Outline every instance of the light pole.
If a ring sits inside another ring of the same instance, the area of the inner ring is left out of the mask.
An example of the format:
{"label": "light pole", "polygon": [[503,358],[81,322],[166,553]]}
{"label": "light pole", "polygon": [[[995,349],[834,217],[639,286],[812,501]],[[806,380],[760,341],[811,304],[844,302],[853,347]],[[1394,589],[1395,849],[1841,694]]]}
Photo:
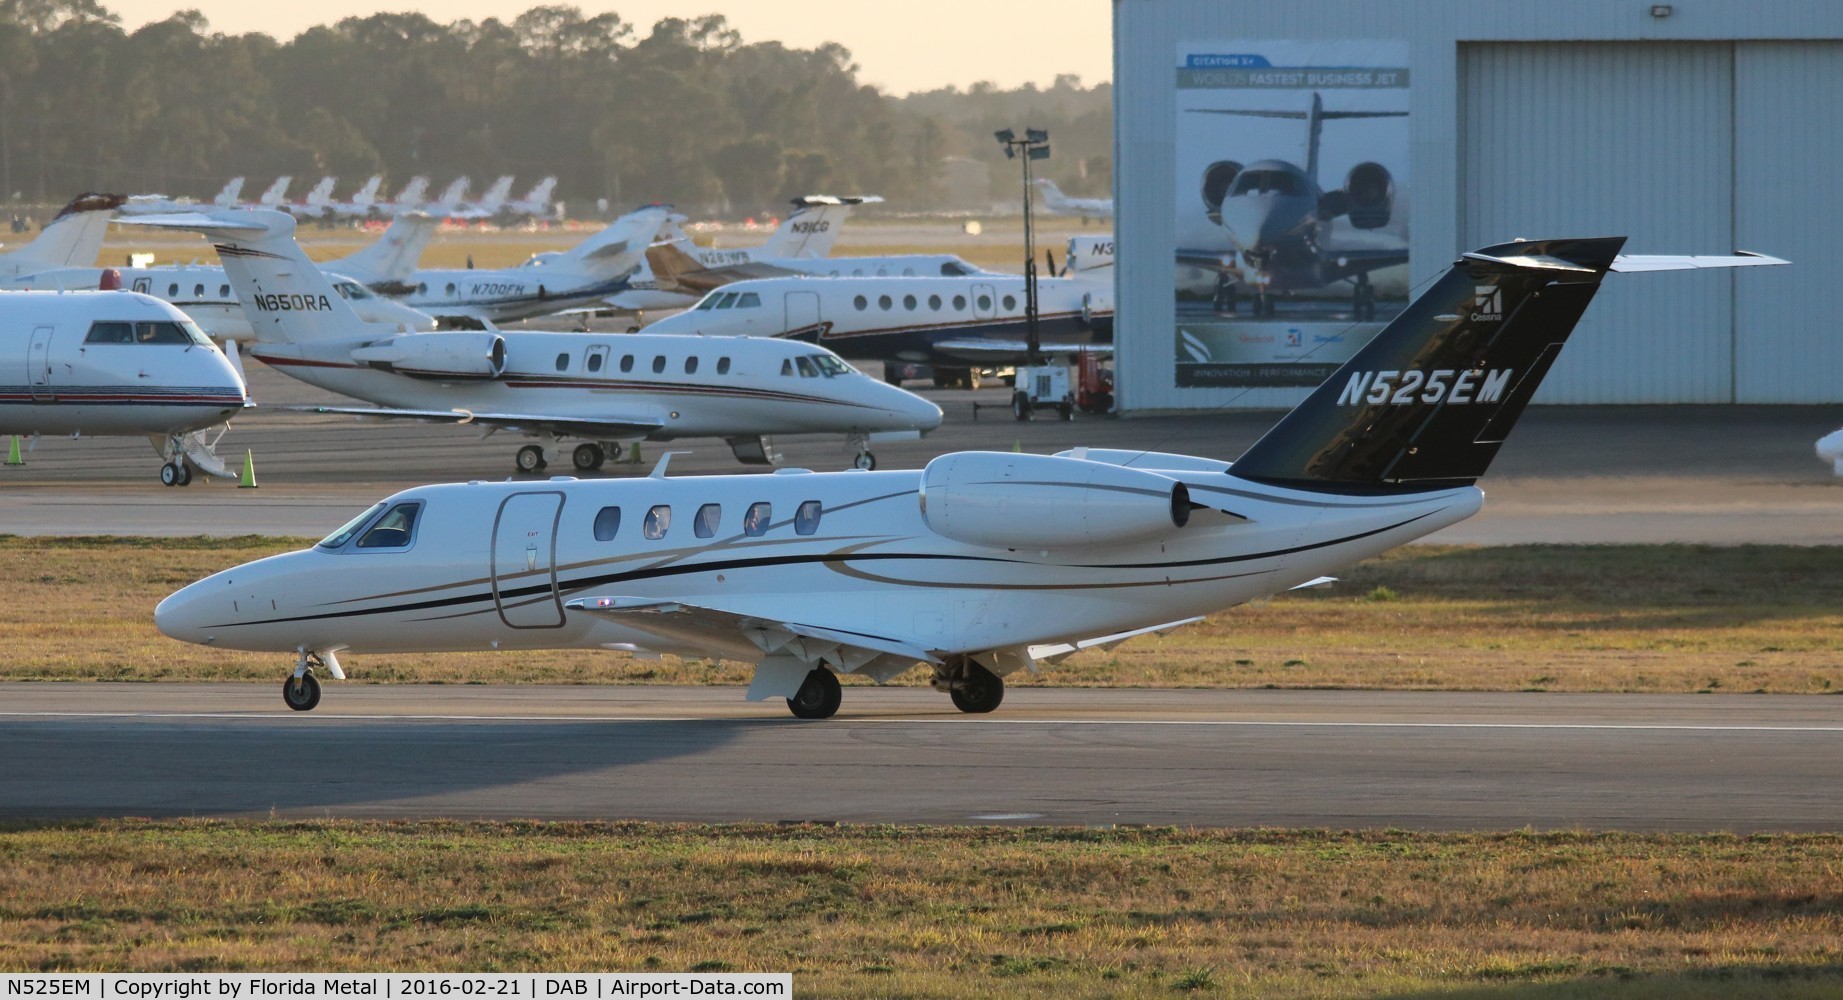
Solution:
{"label": "light pole", "polygon": [[1047,130],[1027,127],[1023,138],[1019,138],[1013,130],[1006,128],[994,133],[1008,159],[1021,159],[1023,179],[1023,215],[1025,250],[1025,295],[1027,335],[1027,365],[1041,364],[1038,321],[1037,274],[1034,250],[1032,161],[1046,159],[1050,156]]}

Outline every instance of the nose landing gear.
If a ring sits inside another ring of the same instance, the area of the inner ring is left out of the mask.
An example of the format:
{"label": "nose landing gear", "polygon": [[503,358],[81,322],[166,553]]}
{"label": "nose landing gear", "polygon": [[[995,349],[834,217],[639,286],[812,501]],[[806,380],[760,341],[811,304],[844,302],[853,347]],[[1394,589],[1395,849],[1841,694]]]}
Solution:
{"label": "nose landing gear", "polygon": [[297,653],[297,662],[292,674],[284,682],[282,690],[284,701],[290,709],[301,712],[310,711],[319,704],[321,697],[321,685],[314,672],[315,667],[325,669],[331,677],[343,680],[345,676],[333,649],[314,651],[299,649]]}

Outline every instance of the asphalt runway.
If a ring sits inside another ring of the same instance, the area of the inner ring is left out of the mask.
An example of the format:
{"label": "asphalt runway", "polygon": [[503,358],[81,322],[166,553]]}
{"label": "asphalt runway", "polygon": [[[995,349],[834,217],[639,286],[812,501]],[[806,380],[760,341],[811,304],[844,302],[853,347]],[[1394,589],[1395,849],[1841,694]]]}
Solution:
{"label": "asphalt runway", "polygon": [[[1843,408],[1825,407],[1677,407],[1536,407],[1524,417],[1482,484],[1488,495],[1483,514],[1427,539],[1455,543],[1657,542],[1843,544],[1843,483],[1813,456],[1813,442],[1843,423]],[[230,482],[197,480],[187,488],[164,488],[157,483],[158,460],[144,439],[42,439],[22,467],[0,467],[0,532],[17,534],[280,535],[319,537],[384,495],[430,482],[507,478],[521,438],[458,427],[257,410],[235,422],[219,449],[238,468],[246,451],[255,458],[260,489],[239,491]],[[947,413],[943,427],[919,441],[881,444],[875,448],[881,468],[918,468],[940,453],[961,449],[1052,451],[1081,445],[1170,451],[1232,460],[1279,419],[1279,411],[1228,411],[1128,419],[1012,420],[1005,387],[975,391],[920,389]],[[735,462],[723,441],[704,439],[645,445],[639,466],[608,466],[602,476],[642,476],[665,450],[689,450],[672,461],[675,475],[760,472]],[[786,465],[828,470],[847,468],[853,456],[840,435],[777,438]],[[349,402],[252,363],[252,394],[266,403]]]}
{"label": "asphalt runway", "polygon": [[298,715],[281,706],[277,685],[1,684],[0,696],[0,818],[133,816],[430,817],[706,821],[1332,827],[1452,830],[1525,828],[1756,832],[1834,830],[1843,825],[1843,701],[1808,697],[1016,689],[994,716],[964,717],[931,690],[848,687],[841,716],[821,723],[794,721],[777,703],[745,704],[738,689],[330,686],[320,710]]}

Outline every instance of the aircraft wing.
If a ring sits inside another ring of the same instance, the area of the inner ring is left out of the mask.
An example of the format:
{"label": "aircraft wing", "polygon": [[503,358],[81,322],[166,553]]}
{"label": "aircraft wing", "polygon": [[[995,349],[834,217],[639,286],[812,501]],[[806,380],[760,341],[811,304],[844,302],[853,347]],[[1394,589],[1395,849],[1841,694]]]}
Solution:
{"label": "aircraft wing", "polygon": [[561,417],[554,415],[475,412],[464,410],[425,410],[361,406],[279,405],[263,408],[308,413],[347,415],[363,418],[404,419],[457,424],[472,424],[490,427],[552,432],[572,436],[603,440],[611,440],[649,434],[662,428],[663,421],[645,416],[589,418]]}
{"label": "aircraft wing", "polygon": [[[1029,353],[1027,341],[969,338],[965,339],[936,341],[932,346],[935,350],[960,360],[979,363],[1008,364],[1025,359]],[[1097,354],[1112,355],[1113,344],[1080,344],[1040,343],[1038,353],[1050,356],[1074,355],[1084,351]]]}
{"label": "aircraft wing", "polygon": [[[862,672],[881,682],[921,663],[938,664],[941,660],[923,647],[898,638],[843,631],[772,618],[745,615],[675,600],[642,597],[592,596],[566,601],[565,609],[605,616],[633,629],[657,636],[665,648],[719,649],[729,658],[756,663],[770,657],[792,657],[810,669],[823,661],[838,673]],[[756,686],[751,687],[750,698],[758,701]]]}
{"label": "aircraft wing", "polygon": [[1176,263],[1205,270],[1218,272],[1239,271],[1236,261],[1237,255],[1233,250],[1216,250],[1179,248],[1176,252]]}
{"label": "aircraft wing", "polygon": [[647,261],[661,289],[699,295],[733,282],[750,279],[793,276],[801,273],[783,267],[754,261],[708,268],[673,242],[661,242],[649,246],[646,252]]}
{"label": "aircraft wing", "polygon": [[1027,652],[1032,660],[1054,663],[1058,663],[1077,652],[1092,648],[1111,649],[1133,638],[1150,634],[1161,634],[1204,620],[1203,615],[1130,631],[1060,643],[1029,646]]}

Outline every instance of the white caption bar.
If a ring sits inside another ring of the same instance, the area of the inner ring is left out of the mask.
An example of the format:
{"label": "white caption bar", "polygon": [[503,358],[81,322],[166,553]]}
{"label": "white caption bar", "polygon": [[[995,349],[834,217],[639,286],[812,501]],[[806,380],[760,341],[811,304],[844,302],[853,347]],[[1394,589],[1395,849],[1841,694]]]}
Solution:
{"label": "white caption bar", "polygon": [[74,973],[0,974],[0,1000],[17,997],[60,997],[90,1000],[289,1000],[299,997],[351,997],[366,1000],[416,1000],[420,998],[505,998],[509,1000],[628,1000],[657,997],[792,997],[792,973],[707,973],[358,974],[226,973],[168,974],[94,974]]}

